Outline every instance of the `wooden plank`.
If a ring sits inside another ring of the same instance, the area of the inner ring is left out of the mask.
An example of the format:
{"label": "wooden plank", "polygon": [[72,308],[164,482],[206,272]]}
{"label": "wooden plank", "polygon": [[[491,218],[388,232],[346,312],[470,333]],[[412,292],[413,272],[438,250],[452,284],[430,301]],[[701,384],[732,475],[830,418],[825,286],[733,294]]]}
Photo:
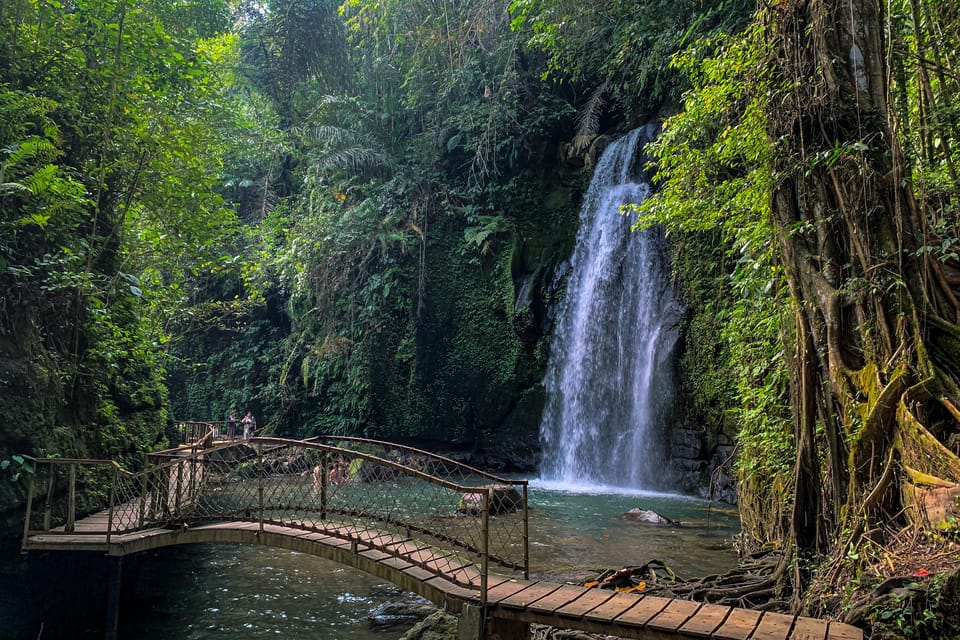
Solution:
{"label": "wooden plank", "polygon": [[427,562],[423,563],[424,567],[437,573],[442,575],[449,576],[451,572],[460,566],[457,560],[453,558],[454,552],[447,555],[437,557]]}
{"label": "wooden plank", "polygon": [[358,552],[358,555],[368,558],[377,562],[379,562],[385,559],[393,557],[388,554],[384,552],[377,549],[369,549],[364,551]]}
{"label": "wooden plank", "polygon": [[578,586],[564,585],[560,585],[560,588],[549,594],[529,604],[527,609],[533,611],[553,615],[559,609],[580,597],[583,592],[583,588]]}
{"label": "wooden plank", "polygon": [[406,557],[415,563],[425,566],[432,562],[441,560],[445,557],[433,549],[429,548],[423,548],[409,554],[405,554]]}
{"label": "wooden plank", "polygon": [[412,565],[402,570],[402,573],[415,578],[421,582],[425,582],[436,577],[435,575],[418,566]]}
{"label": "wooden plank", "polygon": [[[634,627],[645,627],[677,603],[685,603],[676,605],[677,609],[687,610],[687,604],[696,604],[689,601],[675,600],[654,596],[639,596],[630,593],[630,597],[640,601],[636,605],[616,618],[616,623]],[[670,615],[676,618],[676,613]],[[684,616],[683,621],[690,616]]]}
{"label": "wooden plank", "polygon": [[525,589],[500,601],[498,606],[517,609],[523,609],[537,600],[552,593],[560,588],[560,584],[544,582],[537,582]]}
{"label": "wooden plank", "polygon": [[496,604],[505,598],[513,595],[527,588],[533,584],[531,581],[511,580],[500,584],[492,588],[488,586],[487,601],[490,604]]}
{"label": "wooden plank", "polygon": [[676,631],[686,623],[697,611],[702,604],[696,602],[685,600],[671,600],[667,606],[659,613],[649,620],[646,626],[655,629],[669,631]]}
{"label": "wooden plank", "polygon": [[475,601],[479,601],[479,592],[461,587],[439,577],[435,577],[425,582],[429,585],[448,595],[464,600]]}
{"label": "wooden plank", "polygon": [[798,617],[795,621],[793,629],[790,635],[790,640],[825,640],[827,633],[827,629],[828,625],[826,621],[805,617]]}
{"label": "wooden plank", "polygon": [[[487,582],[488,590],[505,583],[510,582],[515,580],[511,577],[498,574],[488,574]],[[480,573],[481,572],[477,571],[478,579],[478,583],[479,581]]]}
{"label": "wooden plank", "polygon": [[352,547],[353,542],[318,532],[310,532],[306,535],[300,536],[301,539],[307,540],[333,547],[345,549]]}
{"label": "wooden plank", "polygon": [[718,640],[747,640],[753,632],[763,612],[752,610],[735,608],[731,612],[720,628],[714,632],[714,637]]}
{"label": "wooden plank", "polygon": [[196,525],[192,528],[205,530],[210,529],[234,529],[235,522],[231,521],[218,521],[216,522],[208,522]]}
{"label": "wooden plank", "polygon": [[419,543],[415,541],[404,541],[396,544],[386,545],[385,544],[384,549],[392,553],[395,553],[400,556],[409,557],[414,553],[421,550],[429,548],[429,546],[424,543]]}
{"label": "wooden plank", "polygon": [[[463,566],[453,569],[447,572],[448,578],[460,585],[469,585],[473,587],[479,587],[481,582],[481,574],[475,567],[469,566]],[[488,578],[488,589],[493,579],[492,576]]]}
{"label": "wooden plank", "polygon": [[617,593],[611,590],[594,589],[585,589],[582,595],[574,601],[564,606],[557,610],[557,614],[565,617],[580,618],[596,607],[601,605],[614,596]]}
{"label": "wooden plank", "polygon": [[863,640],[863,630],[859,628],[846,624],[832,621],[828,623],[828,629],[827,640]]}
{"label": "wooden plank", "polygon": [[365,538],[370,545],[376,547],[384,548],[393,544],[400,540],[398,537],[388,533],[382,532],[371,532]]}
{"label": "wooden plank", "polygon": [[380,561],[381,564],[394,568],[401,571],[411,566],[411,563],[401,558],[391,556]]}
{"label": "wooden plank", "polygon": [[718,629],[732,610],[732,607],[709,604],[703,604],[693,617],[686,622],[680,629],[680,632],[697,637],[702,637],[706,638],[711,637],[714,631]]}
{"label": "wooden plank", "polygon": [[608,622],[617,618],[639,602],[640,598],[630,595],[617,593],[612,597],[586,614],[584,618],[591,621]]}
{"label": "wooden plank", "polygon": [[785,640],[789,637],[793,622],[793,617],[781,614],[769,612],[764,612],[756,628],[751,640]]}

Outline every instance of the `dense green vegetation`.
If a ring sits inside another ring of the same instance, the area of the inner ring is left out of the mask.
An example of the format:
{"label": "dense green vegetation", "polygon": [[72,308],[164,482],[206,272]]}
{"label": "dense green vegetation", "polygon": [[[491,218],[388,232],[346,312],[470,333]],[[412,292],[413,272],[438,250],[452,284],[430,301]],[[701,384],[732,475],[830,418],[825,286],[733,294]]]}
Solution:
{"label": "dense green vegetation", "polygon": [[[230,410],[252,409],[266,429],[285,435],[340,433],[472,447],[536,440],[554,303],[564,294],[556,273],[570,252],[597,134],[619,134],[652,118],[665,119],[663,134],[651,149],[661,191],[636,211],[638,225],[665,224],[670,236],[677,279],[688,308],[681,364],[687,420],[703,425],[705,441],[736,435],[744,551],[774,546],[786,552],[773,590],[814,611],[841,607],[880,623],[888,600],[855,602],[893,567],[904,527],[941,531],[931,543],[942,550],[955,538],[960,408],[958,152],[960,141],[960,14],[936,0],[778,2],[761,9],[747,0],[544,0],[244,1],[14,0],[0,4],[0,455],[11,478],[30,464],[24,455],[117,456],[135,465],[144,451],[165,445],[171,419],[223,418]],[[895,635],[947,633],[948,622],[899,618]],[[0,483],[0,508],[12,508],[23,498],[21,481]],[[933,523],[925,515],[934,492],[953,511]]]}

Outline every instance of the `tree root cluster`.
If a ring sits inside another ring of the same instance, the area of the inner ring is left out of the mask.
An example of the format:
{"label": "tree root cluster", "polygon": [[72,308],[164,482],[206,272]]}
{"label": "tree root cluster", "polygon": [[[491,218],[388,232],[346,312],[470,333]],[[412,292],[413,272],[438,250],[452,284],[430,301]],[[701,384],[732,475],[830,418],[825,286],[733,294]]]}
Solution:
{"label": "tree root cluster", "polygon": [[777,597],[777,588],[783,572],[783,554],[778,551],[768,551],[749,556],[736,568],[727,572],[690,580],[681,580],[669,566],[658,560],[653,560],[642,565],[606,571],[594,578],[581,582],[583,586],[627,592],[632,592],[746,608],[765,610],[787,610],[788,602]]}

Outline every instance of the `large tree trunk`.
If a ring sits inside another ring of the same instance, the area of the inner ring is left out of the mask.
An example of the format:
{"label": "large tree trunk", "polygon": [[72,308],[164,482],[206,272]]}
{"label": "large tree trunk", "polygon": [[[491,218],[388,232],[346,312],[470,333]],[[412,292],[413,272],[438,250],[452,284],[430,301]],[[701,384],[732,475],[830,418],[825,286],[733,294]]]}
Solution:
{"label": "large tree trunk", "polygon": [[769,135],[776,150],[776,184],[772,198],[772,209],[796,311],[796,369],[794,383],[797,449],[793,541],[800,549],[827,549],[843,530],[852,532],[844,541],[853,545],[865,533],[877,534],[877,524],[904,517],[921,523],[928,518],[922,486],[955,487],[960,480],[960,459],[942,444],[960,430],[960,334],[957,297],[945,280],[940,265],[922,250],[929,242],[924,213],[911,189],[911,178],[895,133],[898,129],[891,109],[880,0],[781,0],[769,14],[774,51],[771,66],[785,87],[769,105]]}

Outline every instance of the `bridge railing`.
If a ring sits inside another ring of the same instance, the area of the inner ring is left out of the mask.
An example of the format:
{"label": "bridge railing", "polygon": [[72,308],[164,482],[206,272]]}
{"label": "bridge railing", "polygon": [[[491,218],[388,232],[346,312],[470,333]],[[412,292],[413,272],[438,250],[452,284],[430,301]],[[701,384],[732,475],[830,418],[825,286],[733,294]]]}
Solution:
{"label": "bridge railing", "polygon": [[174,433],[171,439],[180,444],[191,444],[196,443],[211,435],[215,437],[221,433],[225,433],[227,423],[224,421],[178,421],[174,423]]}
{"label": "bridge railing", "polygon": [[[483,595],[491,563],[529,575],[527,482],[490,475],[448,458],[389,443],[352,438],[328,438],[303,441],[259,437],[242,443],[213,443],[208,437],[204,443],[152,454],[144,471],[129,473],[111,461],[39,460],[30,491],[24,534],[24,549],[31,535],[106,535],[109,544],[111,537],[150,528],[216,520],[238,520],[310,530],[401,556],[414,542],[434,552],[423,554],[423,569],[473,588],[478,575]],[[107,511],[85,521],[83,527],[73,526],[81,514],[97,511],[97,504]],[[53,499],[66,492],[67,501]],[[472,574],[462,567],[475,566]]]}
{"label": "bridge railing", "polygon": [[[491,518],[486,541],[491,558],[502,566],[523,571],[525,576],[529,575],[528,481],[518,479],[510,479],[485,472],[450,458],[399,444],[353,437],[326,436],[318,439],[329,445],[358,452],[365,452],[384,460],[394,461],[408,468],[413,469],[435,480],[441,479],[456,486],[457,512],[463,514],[482,515],[482,501],[485,497],[489,500],[488,511]],[[448,513],[445,505],[440,507],[439,512]],[[483,492],[478,491],[477,486],[484,488]]]}
{"label": "bridge railing", "polygon": [[[106,536],[108,545],[113,534],[180,522],[195,506],[198,494],[203,487],[203,443],[212,441],[209,430],[206,437],[199,438],[195,444],[148,454],[144,470],[138,473],[127,471],[114,461],[106,460],[49,458],[36,460],[34,473],[30,477],[26,507],[23,544],[26,549],[29,536],[39,534],[50,536]],[[80,528],[75,527],[77,521],[95,512],[107,516]]]}

